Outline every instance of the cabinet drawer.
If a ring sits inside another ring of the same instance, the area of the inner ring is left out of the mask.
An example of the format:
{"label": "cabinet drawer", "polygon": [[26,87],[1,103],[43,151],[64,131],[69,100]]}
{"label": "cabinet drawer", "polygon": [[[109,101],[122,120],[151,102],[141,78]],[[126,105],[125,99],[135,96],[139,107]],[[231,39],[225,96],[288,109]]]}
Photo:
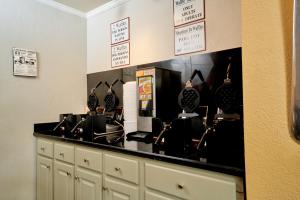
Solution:
{"label": "cabinet drawer", "polygon": [[186,172],[183,170],[174,169],[167,167],[146,163],[145,166],[145,183],[146,187],[150,188],[170,194],[174,195],[174,196],[186,199],[193,199],[228,200],[237,200],[236,189],[236,183],[232,180],[219,179],[214,177],[207,174],[202,174],[204,175],[194,173]]}
{"label": "cabinet drawer", "polygon": [[139,180],[139,165],[137,160],[126,158],[108,154],[104,154],[104,165],[105,163],[104,169],[105,173],[112,176],[137,184],[138,184]]}
{"label": "cabinet drawer", "polygon": [[53,158],[53,142],[48,140],[40,139],[38,139],[37,142],[37,150],[38,154],[43,155],[48,157]]}
{"label": "cabinet drawer", "polygon": [[55,159],[66,162],[74,164],[74,145],[68,144],[59,143],[55,143],[54,146],[54,155]]}
{"label": "cabinet drawer", "polygon": [[76,147],[75,154],[76,165],[90,169],[97,171],[102,172],[102,153],[98,151],[85,148]]}
{"label": "cabinet drawer", "polygon": [[175,198],[170,199],[172,198],[167,197],[164,195],[156,193],[151,192],[146,190],[145,193],[145,200],[179,200],[178,198],[174,199]]}

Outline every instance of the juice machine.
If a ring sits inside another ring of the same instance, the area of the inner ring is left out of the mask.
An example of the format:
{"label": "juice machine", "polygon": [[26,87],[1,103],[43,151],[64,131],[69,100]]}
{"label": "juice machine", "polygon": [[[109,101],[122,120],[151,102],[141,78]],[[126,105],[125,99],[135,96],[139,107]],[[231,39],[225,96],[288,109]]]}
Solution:
{"label": "juice machine", "polygon": [[136,72],[137,92],[137,104],[138,108],[137,119],[137,132],[134,132],[127,134],[127,140],[141,141],[145,143],[149,143],[150,147],[154,141],[154,137],[160,133],[155,133],[156,125],[156,121],[160,121],[162,123],[169,123],[175,118],[176,118],[179,112],[179,107],[177,103],[177,96],[180,91],[181,87],[181,72],[165,69],[153,67],[145,68],[138,68]]}

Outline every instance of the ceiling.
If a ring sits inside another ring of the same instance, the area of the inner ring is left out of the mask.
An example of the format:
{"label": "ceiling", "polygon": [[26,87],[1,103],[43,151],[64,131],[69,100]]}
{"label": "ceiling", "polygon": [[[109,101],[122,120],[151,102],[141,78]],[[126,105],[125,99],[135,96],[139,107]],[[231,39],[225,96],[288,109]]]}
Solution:
{"label": "ceiling", "polygon": [[65,5],[76,9],[80,11],[85,13],[90,11],[102,5],[111,1],[113,0],[53,0],[57,2]]}

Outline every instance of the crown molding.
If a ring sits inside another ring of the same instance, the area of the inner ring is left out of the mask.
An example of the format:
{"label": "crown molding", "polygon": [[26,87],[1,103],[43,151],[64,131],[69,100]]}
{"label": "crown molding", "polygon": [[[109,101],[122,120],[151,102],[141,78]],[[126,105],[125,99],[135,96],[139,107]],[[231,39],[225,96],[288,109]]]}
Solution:
{"label": "crown molding", "polygon": [[38,2],[49,6],[55,8],[64,12],[78,16],[84,18],[86,18],[86,13],[80,11],[71,7],[65,5],[52,0],[35,0]]}
{"label": "crown molding", "polygon": [[55,8],[64,12],[78,16],[84,18],[88,18],[96,15],[100,13],[104,12],[108,10],[119,6],[131,0],[113,0],[92,10],[86,13],[83,12],[69,6],[67,6],[61,3],[51,0],[35,0],[38,2],[49,6]]}
{"label": "crown molding", "polygon": [[86,18],[88,18],[96,15],[100,13],[104,12],[108,10],[119,6],[131,0],[113,0],[109,2],[94,9],[86,13]]}

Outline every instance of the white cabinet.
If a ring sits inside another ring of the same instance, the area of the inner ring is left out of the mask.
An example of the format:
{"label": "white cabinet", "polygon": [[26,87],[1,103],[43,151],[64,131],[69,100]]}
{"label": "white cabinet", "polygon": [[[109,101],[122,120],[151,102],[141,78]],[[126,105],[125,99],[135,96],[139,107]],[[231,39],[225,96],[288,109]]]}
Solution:
{"label": "white cabinet", "polygon": [[74,166],[70,164],[63,163],[59,161],[55,161],[54,164],[54,200],[74,200]]}
{"label": "white cabinet", "polygon": [[129,156],[122,155],[116,154],[104,154],[104,173],[114,177],[120,179],[136,184],[140,183],[139,182],[139,167],[138,160]]}
{"label": "white cabinet", "polygon": [[74,177],[75,179],[74,170],[74,162],[75,158],[74,153],[74,145],[72,144],[63,143],[59,142],[55,142],[54,145],[54,160],[55,158],[54,165],[54,200],[74,200]]}
{"label": "white cabinet", "polygon": [[37,141],[37,154],[38,152],[37,159],[37,164],[36,168],[37,172],[36,179],[37,185],[36,190],[37,188],[37,200],[53,200],[53,141],[39,138]]}
{"label": "white cabinet", "polygon": [[102,152],[99,150],[86,147],[76,146],[75,149],[75,164],[76,168],[75,185],[75,194],[76,192],[75,199],[78,200],[102,200],[102,181],[103,183],[102,176]]}
{"label": "white cabinet", "polygon": [[139,195],[139,191],[137,186],[135,185],[130,184],[119,180],[106,177],[105,176],[104,183],[105,187],[104,188],[104,200],[140,200]]}
{"label": "white cabinet", "polygon": [[140,200],[139,195],[140,190],[139,183],[139,163],[138,159],[130,156],[126,156],[121,154],[109,153],[104,153],[104,200]]}
{"label": "white cabinet", "polygon": [[75,159],[74,152],[74,145],[72,144],[68,144],[60,143],[56,142],[54,145],[54,158],[57,160],[65,162],[72,164],[74,164]]}
{"label": "white cabinet", "polygon": [[38,139],[37,144],[37,152],[38,154],[46,157],[53,158],[53,141],[49,140],[42,139]]}
{"label": "white cabinet", "polygon": [[37,147],[37,200],[143,200],[201,200],[244,200],[243,182],[242,178],[230,175],[168,163],[120,153],[115,153],[110,151],[97,149],[65,142],[59,142],[38,138]]}
{"label": "white cabinet", "polygon": [[174,197],[174,199],[185,199],[192,200],[196,199],[213,200],[239,200],[237,193],[242,192],[242,187],[241,182],[238,178],[228,175],[202,170],[197,170],[185,167],[180,166],[176,166],[172,164],[163,164],[156,162],[150,162],[145,162],[145,184],[146,188],[157,191],[156,193],[150,193],[146,191],[146,199],[168,199],[167,197],[159,196],[160,192],[167,194]]}
{"label": "white cabinet", "polygon": [[52,159],[41,156],[37,156],[37,200],[52,200],[53,198],[53,188],[52,190],[53,184],[53,161]]}
{"label": "white cabinet", "polygon": [[78,200],[102,200],[102,175],[95,173],[90,170],[82,169],[78,168],[76,169],[75,184],[75,193],[76,191],[75,199]]}
{"label": "white cabinet", "polygon": [[80,146],[75,148],[75,158],[76,166],[82,167],[83,168],[92,170],[96,172],[102,172],[102,152],[100,152],[100,150],[93,149],[85,147],[80,147]]}

